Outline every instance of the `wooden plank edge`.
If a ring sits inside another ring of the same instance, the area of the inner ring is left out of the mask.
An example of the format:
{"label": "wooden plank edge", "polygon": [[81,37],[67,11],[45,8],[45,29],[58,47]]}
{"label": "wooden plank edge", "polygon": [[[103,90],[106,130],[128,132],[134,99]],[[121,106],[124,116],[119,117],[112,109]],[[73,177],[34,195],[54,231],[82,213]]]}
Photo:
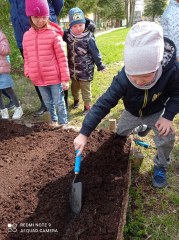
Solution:
{"label": "wooden plank edge", "polygon": [[127,181],[127,189],[124,195],[123,201],[122,203],[121,216],[118,227],[118,232],[116,240],[123,240],[124,238],[124,227],[126,223],[127,210],[128,206],[129,198],[129,191],[131,183],[131,163],[130,158],[129,158],[127,170],[126,177],[125,181]]}

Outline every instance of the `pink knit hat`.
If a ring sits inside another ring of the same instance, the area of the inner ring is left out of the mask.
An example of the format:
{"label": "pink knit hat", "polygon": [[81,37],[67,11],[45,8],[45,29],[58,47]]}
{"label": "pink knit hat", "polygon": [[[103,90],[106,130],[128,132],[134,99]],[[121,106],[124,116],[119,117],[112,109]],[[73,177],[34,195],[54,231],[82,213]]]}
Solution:
{"label": "pink knit hat", "polygon": [[29,16],[40,16],[38,17],[45,16],[49,16],[49,8],[47,0],[27,0],[25,1],[26,7],[25,5],[26,15]]}

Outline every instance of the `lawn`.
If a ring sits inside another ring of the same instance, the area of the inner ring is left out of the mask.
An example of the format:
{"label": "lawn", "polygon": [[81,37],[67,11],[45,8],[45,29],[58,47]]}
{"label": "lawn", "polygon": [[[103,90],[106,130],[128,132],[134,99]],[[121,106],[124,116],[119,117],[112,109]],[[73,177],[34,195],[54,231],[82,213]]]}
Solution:
{"label": "lawn", "polygon": [[[179,157],[179,147],[178,142],[179,130],[178,131],[179,120],[178,115],[175,119],[175,125],[177,134],[175,147],[173,153],[172,162],[170,166],[168,175],[169,179],[169,186],[161,190],[151,188],[151,176],[153,164],[152,161],[155,151],[151,149],[146,150],[141,148],[141,152],[145,156],[141,166],[132,165],[132,180],[126,226],[125,229],[125,240],[132,239],[172,240],[179,239],[179,193],[178,189],[179,183],[178,177],[179,173],[179,164],[177,161]],[[105,73],[95,71],[95,77],[92,83],[93,104],[97,99],[105,91],[111,83],[113,78],[122,67],[123,65],[123,52],[125,39],[128,29],[120,29],[107,34],[96,37],[97,43],[102,55],[103,60],[107,68]],[[22,60],[15,46],[13,37],[9,36],[11,44],[13,46],[11,55],[12,71],[15,81],[15,89],[18,94],[24,110],[26,118],[31,119],[31,113],[39,107],[39,103],[34,88],[29,80],[23,77]],[[81,101],[79,110],[75,110],[71,107],[73,100],[70,93],[69,100],[70,106],[69,108],[70,124],[80,127],[84,117],[82,114],[83,106],[82,101]],[[122,101],[120,100],[118,105],[114,108],[111,111],[99,125],[98,128],[108,128],[108,120],[112,118],[118,119],[123,109]],[[153,145],[154,144],[152,138],[153,136],[151,132],[148,136],[143,139],[141,139]]]}

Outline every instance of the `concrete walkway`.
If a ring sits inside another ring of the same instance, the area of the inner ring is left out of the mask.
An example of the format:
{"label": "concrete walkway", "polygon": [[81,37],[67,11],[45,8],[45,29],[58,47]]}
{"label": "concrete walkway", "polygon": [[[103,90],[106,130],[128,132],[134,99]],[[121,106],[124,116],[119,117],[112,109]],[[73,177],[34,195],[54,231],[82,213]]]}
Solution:
{"label": "concrete walkway", "polygon": [[125,27],[120,27],[118,28],[114,28],[104,31],[97,32],[95,33],[95,37],[97,37],[104,34],[114,31],[124,28]]}

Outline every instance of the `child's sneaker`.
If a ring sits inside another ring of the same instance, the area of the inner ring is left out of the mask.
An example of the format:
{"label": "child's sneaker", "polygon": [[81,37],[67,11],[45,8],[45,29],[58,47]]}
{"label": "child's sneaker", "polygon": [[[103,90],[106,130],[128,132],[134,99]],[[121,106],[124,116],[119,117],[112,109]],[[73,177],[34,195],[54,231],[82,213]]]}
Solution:
{"label": "child's sneaker", "polygon": [[9,119],[9,116],[8,109],[6,108],[1,110],[0,109],[1,113],[1,118],[4,119]]}
{"label": "child's sneaker", "polygon": [[154,171],[152,179],[152,182],[153,186],[159,188],[163,188],[167,186],[167,181],[166,172],[165,168],[161,167],[154,166]]}
{"label": "child's sneaker", "polygon": [[42,116],[46,111],[47,113],[47,109],[46,106],[42,105],[40,108],[40,109],[33,113],[33,116],[36,117]]}
{"label": "child's sneaker", "polygon": [[134,133],[137,133],[139,135],[137,136],[144,137],[150,132],[151,128],[146,125],[141,125],[139,126],[134,129]]}
{"label": "child's sneaker", "polygon": [[14,113],[12,117],[12,119],[17,120],[21,118],[23,114],[23,111],[21,106],[17,107],[16,106]]}
{"label": "child's sneaker", "polygon": [[67,123],[61,124],[59,124],[59,127],[63,129],[67,129],[69,125],[68,126],[68,121]]}
{"label": "child's sneaker", "polygon": [[83,116],[84,115],[88,115],[86,114],[90,111],[91,107],[89,104],[88,106],[84,106]]}
{"label": "child's sneaker", "polygon": [[49,125],[52,129],[59,128],[60,126],[57,121],[52,121]]}
{"label": "child's sneaker", "polygon": [[74,100],[74,103],[73,108],[76,109],[79,107],[79,100]]}

